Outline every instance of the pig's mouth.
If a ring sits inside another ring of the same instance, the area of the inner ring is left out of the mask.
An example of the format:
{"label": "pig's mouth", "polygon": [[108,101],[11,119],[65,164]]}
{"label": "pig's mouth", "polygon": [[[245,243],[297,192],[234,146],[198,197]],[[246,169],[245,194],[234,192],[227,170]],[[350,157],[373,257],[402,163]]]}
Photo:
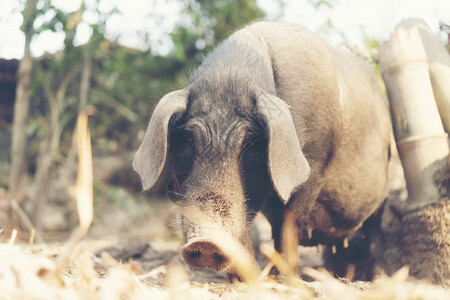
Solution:
{"label": "pig's mouth", "polygon": [[189,265],[195,269],[202,268],[210,268],[219,271],[229,267],[230,261],[224,253],[220,249],[214,241],[207,239],[201,239],[193,241],[189,242],[182,250],[182,255],[184,259]]}

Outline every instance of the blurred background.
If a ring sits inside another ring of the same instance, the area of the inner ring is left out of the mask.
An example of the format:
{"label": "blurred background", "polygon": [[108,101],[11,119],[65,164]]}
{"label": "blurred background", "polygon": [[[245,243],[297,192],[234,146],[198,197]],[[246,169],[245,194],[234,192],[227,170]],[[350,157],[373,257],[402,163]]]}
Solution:
{"label": "blurred background", "polygon": [[94,161],[95,216],[94,225],[90,233],[92,237],[121,234],[138,238],[162,240],[177,236],[170,215],[162,214],[168,204],[160,201],[147,202],[147,198],[161,196],[164,188],[143,195],[138,177],[131,168],[132,157],[142,138],[153,109],[159,99],[166,93],[184,86],[187,76],[217,44],[237,29],[255,20],[278,20],[301,24],[320,36],[331,45],[346,47],[371,60],[377,69],[377,47],[404,17],[421,17],[442,40],[445,45],[449,43],[445,24],[450,24],[450,1],[446,0],[234,0],[74,0],[0,0],[0,226],[5,232],[1,237],[8,237],[12,228],[19,228],[23,239],[34,225],[46,240],[63,239],[77,223],[75,203],[72,197],[77,168],[74,129],[78,112],[85,112],[89,115]]}

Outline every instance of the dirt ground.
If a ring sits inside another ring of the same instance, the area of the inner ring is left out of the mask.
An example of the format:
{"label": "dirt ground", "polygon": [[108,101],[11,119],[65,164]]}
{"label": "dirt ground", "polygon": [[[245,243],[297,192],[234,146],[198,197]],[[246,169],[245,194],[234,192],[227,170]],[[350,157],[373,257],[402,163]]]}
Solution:
{"label": "dirt ground", "polygon": [[[101,217],[93,226],[89,233],[88,238],[94,240],[106,240],[111,242],[111,247],[101,250],[107,252],[117,260],[127,261],[131,259],[139,262],[144,273],[153,271],[156,279],[156,283],[163,283],[165,276],[165,266],[171,263],[181,264],[189,275],[191,281],[204,283],[209,282],[219,283],[224,282],[229,282],[227,275],[222,272],[217,272],[207,269],[194,270],[188,267],[182,259],[179,253],[182,239],[181,234],[175,222],[176,207],[167,199],[152,199],[147,202],[136,203],[125,212],[112,207],[106,208]],[[322,263],[320,247],[304,247],[298,246],[300,261],[300,271],[304,267],[320,267]],[[255,219],[255,225],[260,245],[274,245],[271,236],[271,227],[263,215],[258,214]],[[259,265],[262,269],[269,263],[259,252],[256,256]]]}

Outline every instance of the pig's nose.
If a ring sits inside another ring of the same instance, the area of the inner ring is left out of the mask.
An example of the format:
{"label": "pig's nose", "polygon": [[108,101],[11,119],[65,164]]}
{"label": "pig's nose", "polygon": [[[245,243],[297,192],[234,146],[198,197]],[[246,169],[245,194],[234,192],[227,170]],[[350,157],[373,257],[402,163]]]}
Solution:
{"label": "pig's nose", "polygon": [[221,270],[228,266],[229,260],[222,252],[214,243],[210,241],[201,240],[187,244],[182,250],[182,254],[185,261],[192,267],[196,269],[205,267],[213,269],[217,271]]}

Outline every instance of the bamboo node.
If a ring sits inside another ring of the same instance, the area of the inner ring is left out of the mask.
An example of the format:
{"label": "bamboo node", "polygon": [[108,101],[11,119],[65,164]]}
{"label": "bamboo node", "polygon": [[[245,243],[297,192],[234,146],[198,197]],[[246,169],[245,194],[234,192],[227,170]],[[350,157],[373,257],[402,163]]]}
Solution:
{"label": "bamboo node", "polygon": [[427,140],[440,139],[447,139],[448,135],[449,134],[445,133],[444,134],[424,135],[418,135],[406,137],[401,139],[402,140],[397,141],[397,145],[400,145],[405,144],[418,142]]}

